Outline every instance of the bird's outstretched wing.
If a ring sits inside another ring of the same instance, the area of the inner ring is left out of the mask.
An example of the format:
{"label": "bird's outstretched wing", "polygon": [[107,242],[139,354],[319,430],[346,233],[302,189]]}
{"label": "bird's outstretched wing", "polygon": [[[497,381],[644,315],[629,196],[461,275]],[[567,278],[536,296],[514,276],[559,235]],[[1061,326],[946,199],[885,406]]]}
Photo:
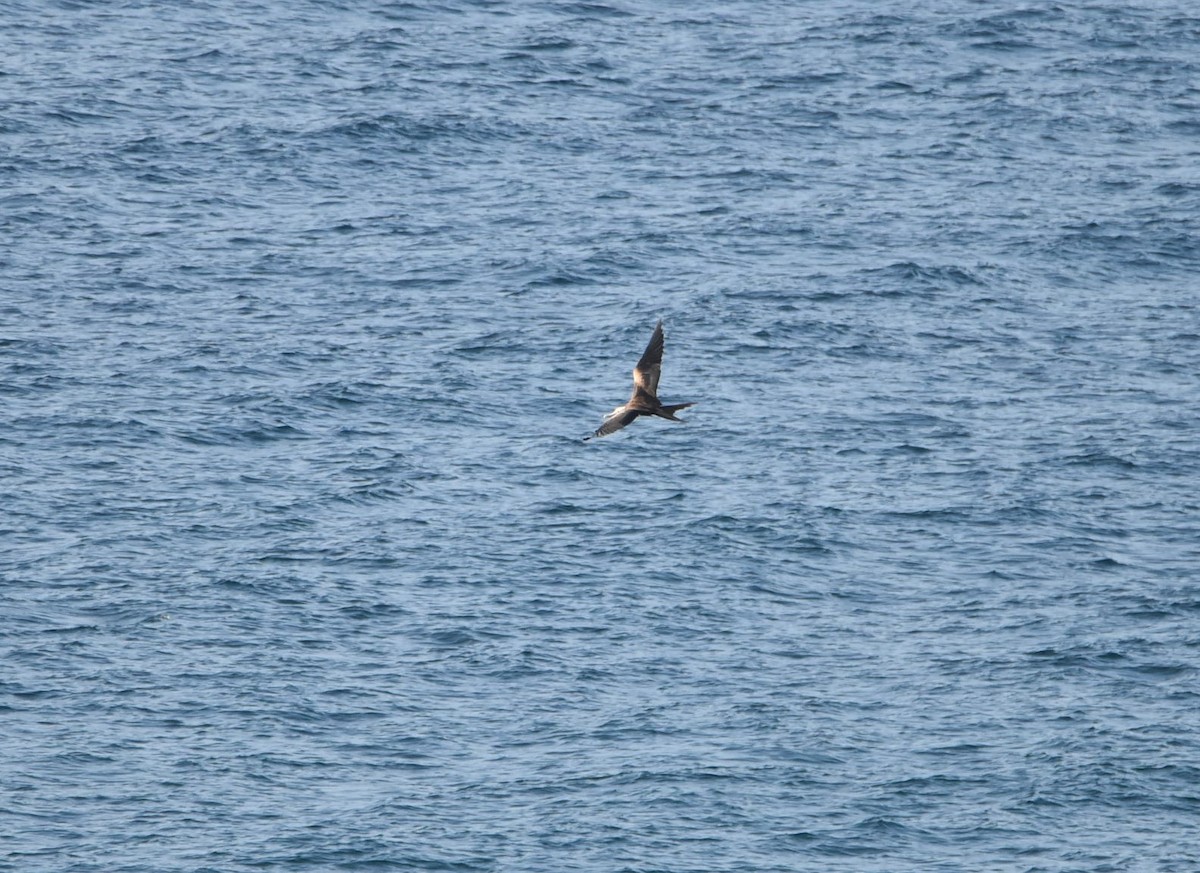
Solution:
{"label": "bird's outstretched wing", "polygon": [[657,397],[657,389],[661,373],[661,366],[664,344],[663,326],[660,318],[644,352],[633,371],[633,378],[636,386],[646,391],[653,396]]}
{"label": "bird's outstretched wing", "polygon": [[639,416],[639,412],[626,406],[620,406],[605,416],[602,425],[591,436],[583,438],[587,440],[593,437],[603,437],[623,428]]}

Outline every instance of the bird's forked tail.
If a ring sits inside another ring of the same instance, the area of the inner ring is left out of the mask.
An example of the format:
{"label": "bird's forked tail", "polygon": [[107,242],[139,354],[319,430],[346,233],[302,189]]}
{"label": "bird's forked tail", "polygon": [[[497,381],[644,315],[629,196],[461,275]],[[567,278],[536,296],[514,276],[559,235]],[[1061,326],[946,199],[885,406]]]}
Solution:
{"label": "bird's forked tail", "polygon": [[695,402],[687,402],[678,404],[666,405],[661,406],[654,414],[667,419],[675,421],[683,421],[675,417],[674,413],[680,410],[696,405]]}

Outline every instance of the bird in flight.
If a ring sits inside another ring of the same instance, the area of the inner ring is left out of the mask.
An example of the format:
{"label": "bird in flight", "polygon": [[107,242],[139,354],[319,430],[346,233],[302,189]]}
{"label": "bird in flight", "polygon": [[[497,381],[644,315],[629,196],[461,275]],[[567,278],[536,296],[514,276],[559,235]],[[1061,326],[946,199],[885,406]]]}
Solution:
{"label": "bird in flight", "polygon": [[605,417],[601,426],[585,440],[608,435],[627,426],[639,416],[656,416],[675,421],[682,421],[673,415],[676,411],[695,405],[691,402],[669,405],[662,404],[657,396],[664,342],[663,326],[660,318],[645,350],[633,370],[634,389],[629,401],[615,409]]}

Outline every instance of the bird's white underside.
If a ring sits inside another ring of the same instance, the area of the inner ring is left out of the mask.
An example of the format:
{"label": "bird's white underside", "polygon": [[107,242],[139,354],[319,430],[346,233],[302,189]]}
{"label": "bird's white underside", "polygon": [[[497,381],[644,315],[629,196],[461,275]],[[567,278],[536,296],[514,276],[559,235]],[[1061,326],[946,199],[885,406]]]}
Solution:
{"label": "bird's white underside", "polygon": [[623,415],[628,411],[628,405],[623,405],[616,408],[605,416],[603,421],[606,423],[613,419]]}

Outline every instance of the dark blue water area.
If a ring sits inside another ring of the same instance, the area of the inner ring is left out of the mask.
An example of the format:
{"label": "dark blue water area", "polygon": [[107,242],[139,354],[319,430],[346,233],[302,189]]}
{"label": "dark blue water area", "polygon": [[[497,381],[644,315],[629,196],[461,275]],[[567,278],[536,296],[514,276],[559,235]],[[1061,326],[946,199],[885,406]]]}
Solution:
{"label": "dark blue water area", "polygon": [[[1200,807],[1200,14],[1193,3],[841,2],[83,2],[0,3],[0,870],[39,873],[304,870],[705,872],[720,871],[1198,871]],[[607,438],[582,441],[630,391],[630,372],[660,317],[667,328],[661,399],[696,402],[680,424],[646,418]]]}

